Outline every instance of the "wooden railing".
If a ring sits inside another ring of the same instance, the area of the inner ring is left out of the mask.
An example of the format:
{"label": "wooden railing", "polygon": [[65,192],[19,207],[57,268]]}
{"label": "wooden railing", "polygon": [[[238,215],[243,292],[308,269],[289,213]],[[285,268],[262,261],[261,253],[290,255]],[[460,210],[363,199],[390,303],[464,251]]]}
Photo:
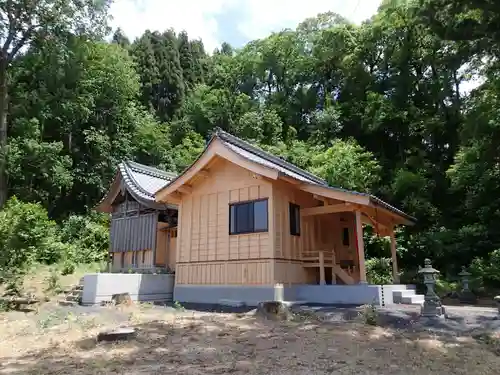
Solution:
{"label": "wooden railing", "polygon": [[354,281],[357,274],[357,268],[354,264],[346,266],[344,265],[344,261],[336,259],[335,251],[330,249],[331,250],[311,250],[303,251],[301,259],[304,267],[320,267],[320,279],[325,280],[325,267],[331,267],[336,275],[346,284],[354,284]]}
{"label": "wooden railing", "polygon": [[322,254],[324,261],[330,263],[334,263],[335,259],[335,254],[334,250],[310,250],[306,251],[302,251],[302,261],[310,262],[319,261],[321,254]]}

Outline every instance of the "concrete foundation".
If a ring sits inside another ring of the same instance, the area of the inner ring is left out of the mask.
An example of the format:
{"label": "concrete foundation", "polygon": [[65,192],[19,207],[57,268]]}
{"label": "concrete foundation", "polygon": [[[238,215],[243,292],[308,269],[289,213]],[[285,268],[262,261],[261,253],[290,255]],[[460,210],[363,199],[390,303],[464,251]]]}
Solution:
{"label": "concrete foundation", "polygon": [[172,302],[174,283],[174,275],[170,274],[129,274],[107,273],[86,274],[83,279],[82,305],[89,305],[99,304],[104,301],[110,301],[113,294],[124,293],[130,293],[132,300],[144,302],[149,301],[159,301]]}
{"label": "concrete foundation", "polygon": [[176,285],[174,289],[174,300],[183,303],[218,304],[231,306],[236,305],[256,306],[262,301],[285,300],[289,297],[282,286],[244,286],[222,285]]}
{"label": "concrete foundation", "polygon": [[257,306],[259,302],[276,300],[281,301],[297,301],[306,303],[351,305],[374,304],[378,306],[393,304],[392,291],[394,286],[385,286],[365,284],[349,285],[297,285],[289,287],[279,284],[274,286],[243,286],[221,285],[176,285],[174,289],[174,300],[183,303],[189,303]]}

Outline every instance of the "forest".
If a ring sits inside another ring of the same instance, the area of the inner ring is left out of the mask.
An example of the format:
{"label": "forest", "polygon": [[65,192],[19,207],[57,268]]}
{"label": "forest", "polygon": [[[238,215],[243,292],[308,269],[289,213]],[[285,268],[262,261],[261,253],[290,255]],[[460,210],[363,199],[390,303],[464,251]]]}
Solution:
{"label": "forest", "polygon": [[[109,1],[74,0],[0,1],[0,206],[0,281],[36,262],[63,263],[69,273],[76,263],[104,260],[108,245],[108,219],[92,211],[105,193],[120,161],[127,159],[179,173],[201,152],[212,129],[217,126],[324,178],[332,185],[374,194],[417,218],[416,226],[401,228],[397,234],[402,280],[407,281],[427,256],[445,276],[453,277],[466,265],[486,284],[500,284],[500,90],[500,30],[495,26],[500,20],[500,5],[494,0],[452,0],[384,1],[374,17],[357,26],[333,11],[303,20],[295,29],[284,30],[236,49],[225,42],[215,51],[206,51],[202,41],[171,29],[146,31],[137,40],[129,40],[121,30],[109,30]],[[369,271],[374,282],[390,280],[390,252],[386,242],[367,234]]]}

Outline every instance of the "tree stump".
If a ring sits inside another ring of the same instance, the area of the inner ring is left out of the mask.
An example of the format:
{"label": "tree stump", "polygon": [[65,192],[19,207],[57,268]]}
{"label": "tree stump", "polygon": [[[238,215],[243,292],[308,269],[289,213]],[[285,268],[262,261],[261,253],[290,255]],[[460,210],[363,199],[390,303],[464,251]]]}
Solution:
{"label": "tree stump", "polygon": [[109,342],[132,339],[136,337],[137,331],[133,328],[119,328],[115,330],[102,332],[98,334],[97,338],[97,342],[100,342],[104,341]]}
{"label": "tree stump", "polygon": [[284,321],[285,320],[290,320],[293,318],[293,314],[290,309],[287,305],[280,301],[265,301],[259,303],[256,310],[256,315],[261,316],[267,319]]}
{"label": "tree stump", "polygon": [[133,303],[129,293],[121,293],[117,294],[113,294],[112,297],[112,302],[116,305],[123,305],[121,304],[132,305]]}

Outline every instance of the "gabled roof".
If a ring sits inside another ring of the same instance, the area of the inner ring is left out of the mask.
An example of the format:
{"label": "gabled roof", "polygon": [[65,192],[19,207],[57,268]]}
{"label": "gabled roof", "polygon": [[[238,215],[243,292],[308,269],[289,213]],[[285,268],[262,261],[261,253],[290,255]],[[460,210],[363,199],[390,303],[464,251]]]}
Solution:
{"label": "gabled roof", "polygon": [[131,196],[141,204],[149,208],[161,209],[172,208],[172,207],[155,201],[155,192],[170,183],[176,176],[175,174],[144,165],[131,161],[124,161],[119,164],[118,169],[110,189],[106,195],[101,201],[96,208],[98,211],[107,212],[111,212],[111,206],[118,193],[127,191]]}
{"label": "gabled roof", "polygon": [[282,174],[296,179],[301,181],[319,185],[328,186],[326,181],[282,159],[264,151],[218,128],[217,127],[212,138],[219,138],[225,146],[229,148],[234,152],[243,157],[249,160],[264,166],[275,170]]}
{"label": "gabled roof", "polygon": [[357,197],[358,203],[379,207],[387,210],[403,218],[406,223],[411,223],[416,221],[416,219],[376,197],[370,194],[358,192],[336,187],[332,187],[324,180],[282,159],[264,151],[224,131],[219,128],[215,128],[209,141],[204,150],[190,166],[178,176],[157,191],[155,195],[157,200],[159,195],[171,194],[167,191],[173,192],[177,189],[176,185],[183,184],[183,182],[177,182],[186,175],[191,174],[196,170],[195,165],[206,156],[211,144],[216,140],[227,150],[238,157],[272,171],[276,176],[290,178],[302,184],[322,189],[323,192],[327,191],[343,194],[344,196]]}

